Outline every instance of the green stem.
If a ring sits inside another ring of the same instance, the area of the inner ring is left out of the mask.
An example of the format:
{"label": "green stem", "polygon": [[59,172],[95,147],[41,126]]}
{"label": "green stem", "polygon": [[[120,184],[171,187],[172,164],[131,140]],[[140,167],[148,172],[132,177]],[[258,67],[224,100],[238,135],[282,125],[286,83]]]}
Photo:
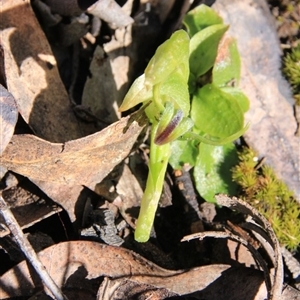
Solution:
{"label": "green stem", "polygon": [[161,83],[159,83],[153,86],[153,98],[154,106],[156,107],[157,111],[162,113],[163,112],[165,108],[164,105],[161,100],[160,91]]}
{"label": "green stem", "polygon": [[141,206],[139,216],[136,225],[135,236],[135,240],[139,242],[144,242],[148,241],[153,224],[155,215],[162,191],[166,170],[171,152],[169,143],[159,146],[155,144],[154,139],[157,130],[158,124],[152,124],[151,135],[150,152],[149,171],[145,191],[141,202]]}

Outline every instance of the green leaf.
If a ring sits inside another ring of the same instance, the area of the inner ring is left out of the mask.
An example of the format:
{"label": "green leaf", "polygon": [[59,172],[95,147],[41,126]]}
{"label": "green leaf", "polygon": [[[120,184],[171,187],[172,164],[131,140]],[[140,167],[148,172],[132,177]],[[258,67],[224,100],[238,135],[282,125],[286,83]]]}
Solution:
{"label": "green leaf", "polygon": [[196,128],[196,132],[198,131],[210,137],[225,139],[235,134],[243,129],[244,118],[242,110],[236,99],[229,94],[224,92],[213,84],[208,84],[197,91],[193,97],[192,102],[191,117],[195,124]]}
{"label": "green leaf", "polygon": [[171,156],[169,162],[173,169],[177,169],[181,168],[183,164],[187,163],[192,166],[196,165],[195,164],[198,153],[198,142],[197,142],[190,140],[189,141],[185,140],[176,140],[171,143]]}
{"label": "green leaf", "polygon": [[203,29],[211,25],[222,24],[223,22],[222,18],[214,11],[209,7],[203,4],[198,6],[189,12],[187,14],[184,18],[183,20],[183,24],[184,24],[190,36],[191,37]]}
{"label": "green leaf", "polygon": [[221,90],[229,94],[234,97],[239,104],[243,112],[244,113],[248,111],[250,105],[249,100],[246,96],[239,88],[235,87],[222,87]]}
{"label": "green leaf", "polygon": [[194,35],[191,39],[190,44],[190,57],[189,61],[191,73],[197,78],[205,73],[210,69],[211,69],[215,61],[217,55],[218,45],[223,35],[229,27],[223,24],[219,24],[217,25],[213,25],[205,28],[199,32]]}
{"label": "green leaf", "polygon": [[179,109],[183,111],[184,115],[184,116],[188,116],[190,111],[190,98],[187,81],[183,81],[180,75],[176,73],[172,73],[166,81],[160,84],[159,91],[161,100],[163,104],[167,102],[172,102],[174,106],[175,109]]}
{"label": "green leaf", "polygon": [[233,196],[236,192],[237,186],[232,180],[232,173],[231,171],[232,167],[238,163],[238,159],[236,149],[233,143],[228,144],[221,146],[214,146],[202,143],[200,143],[199,152],[194,169],[194,177],[197,190],[204,199],[209,202],[215,202],[214,195],[220,193],[225,193]]}
{"label": "green leaf", "polygon": [[171,73],[177,73],[181,75],[183,81],[188,81],[189,71],[188,59],[189,55],[189,37],[187,33],[183,30],[178,30],[166,41],[161,45],[157,49],[154,55],[149,62],[145,70],[145,75],[146,79],[145,81],[146,85],[154,85],[164,81],[169,77]]}
{"label": "green leaf", "polygon": [[237,85],[239,81],[240,77],[240,58],[236,42],[233,38],[226,38],[221,41],[218,49],[218,53],[216,59],[213,69],[213,83],[219,86],[225,86],[231,84]]}
{"label": "green leaf", "polygon": [[119,109],[122,112],[134,107],[135,106],[140,103],[142,103],[151,100],[152,96],[152,87],[145,88],[145,75],[143,74],[134,81],[126,95]]}

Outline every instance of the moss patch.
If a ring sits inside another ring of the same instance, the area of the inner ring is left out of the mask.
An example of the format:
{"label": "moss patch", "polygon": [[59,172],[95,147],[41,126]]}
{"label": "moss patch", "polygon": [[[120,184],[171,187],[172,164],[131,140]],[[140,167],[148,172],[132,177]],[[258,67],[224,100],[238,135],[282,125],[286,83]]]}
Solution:
{"label": "moss patch", "polygon": [[290,250],[296,250],[300,243],[300,206],[294,197],[293,194],[282,181],[278,180],[270,167],[264,165],[257,169],[257,157],[254,151],[245,147],[239,154],[239,164],[233,168],[233,179],[242,188],[242,198],[248,202],[265,216],[271,224],[281,244],[285,246]]}

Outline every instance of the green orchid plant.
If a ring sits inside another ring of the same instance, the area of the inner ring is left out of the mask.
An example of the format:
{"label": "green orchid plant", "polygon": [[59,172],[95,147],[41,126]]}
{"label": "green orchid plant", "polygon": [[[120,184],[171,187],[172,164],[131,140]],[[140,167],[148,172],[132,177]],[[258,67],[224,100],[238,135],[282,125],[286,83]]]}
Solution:
{"label": "green orchid plant", "polygon": [[[168,163],[174,168],[180,168],[183,163],[188,163],[195,168],[194,175],[196,179],[201,177],[198,173],[210,171],[218,174],[216,167],[225,156],[234,148],[233,141],[244,133],[247,127],[244,126],[244,113],[248,108],[248,101],[246,97],[237,87],[240,70],[240,63],[239,56],[235,41],[227,38],[222,49],[222,55],[218,55],[221,40],[228,27],[214,11],[205,5],[200,5],[185,16],[184,23],[187,31],[181,30],[176,31],[170,38],[157,48],[156,53],[149,62],[143,74],[135,80],[124,99],[119,111],[125,111],[141,103],[151,125],[149,171],[145,190],[141,203],[141,207],[135,230],[135,239],[140,242],[145,242],[149,239],[154,220],[155,214],[162,191],[164,179]],[[205,178],[201,178],[201,182],[196,183],[199,193],[208,201],[213,201],[214,193],[225,192],[218,185],[203,192],[202,187]]]}

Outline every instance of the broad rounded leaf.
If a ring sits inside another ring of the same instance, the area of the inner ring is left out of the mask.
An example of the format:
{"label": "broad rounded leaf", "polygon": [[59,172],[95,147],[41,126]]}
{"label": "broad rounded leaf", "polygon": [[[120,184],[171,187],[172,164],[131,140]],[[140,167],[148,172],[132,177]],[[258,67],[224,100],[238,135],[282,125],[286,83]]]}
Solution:
{"label": "broad rounded leaf", "polygon": [[202,75],[208,71],[213,65],[215,61],[217,55],[218,45],[223,35],[229,27],[223,24],[219,24],[217,25],[213,25],[206,28],[202,30],[196,34],[191,38],[190,45],[190,60],[189,58],[190,70],[194,76],[198,77]]}
{"label": "broad rounded leaf", "polygon": [[187,163],[191,166],[194,166],[198,153],[198,148],[195,144],[195,141],[189,140],[190,141],[184,140],[176,140],[171,143],[171,156],[169,160],[169,162],[173,169],[179,169],[181,168],[183,164]]}
{"label": "broad rounded leaf", "polygon": [[149,62],[145,70],[146,84],[154,85],[163,81],[167,79],[170,74],[174,72],[180,73],[184,81],[188,81],[189,71],[188,59],[189,55],[189,37],[187,33],[183,30],[178,30],[166,41],[161,45],[156,50],[155,54]]}
{"label": "broad rounded leaf", "polygon": [[246,96],[239,88],[235,87],[222,87],[221,90],[233,96],[239,104],[241,108],[244,113],[248,111],[250,106],[249,100]]}
{"label": "broad rounded leaf", "polygon": [[238,84],[240,77],[240,57],[236,43],[236,41],[232,38],[227,37],[221,40],[218,50],[218,52],[215,63],[213,69],[213,83],[219,86],[225,86],[231,83],[235,86]]}
{"label": "broad rounded leaf", "polygon": [[222,18],[213,10],[209,7],[203,4],[198,6],[189,12],[187,14],[183,19],[183,23],[187,29],[188,32],[191,37],[203,29],[211,25],[222,24],[223,22]]}
{"label": "broad rounded leaf", "polygon": [[214,146],[203,143],[200,143],[199,152],[194,169],[194,177],[197,189],[200,195],[208,202],[215,202],[215,194],[223,193],[233,195],[236,191],[237,185],[232,180],[231,168],[238,163],[238,159],[235,147],[233,143],[231,143],[221,146]]}
{"label": "broad rounded leaf", "polygon": [[197,91],[194,96],[192,102],[191,116],[197,129],[198,130],[212,137],[224,139],[233,135],[243,129],[244,119],[242,109],[234,97],[229,94],[224,92],[213,84],[208,84]]}

